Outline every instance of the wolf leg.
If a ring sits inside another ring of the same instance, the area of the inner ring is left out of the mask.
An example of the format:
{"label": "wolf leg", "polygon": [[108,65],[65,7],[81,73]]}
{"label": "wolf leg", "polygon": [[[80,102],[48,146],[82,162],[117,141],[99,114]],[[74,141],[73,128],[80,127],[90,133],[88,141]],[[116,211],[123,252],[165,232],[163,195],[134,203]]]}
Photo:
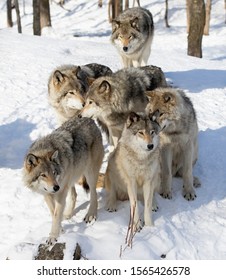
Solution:
{"label": "wolf leg", "polygon": [[137,187],[135,182],[134,182],[127,184],[128,196],[129,194],[130,208],[130,215],[134,231],[139,231],[142,229],[142,225],[141,221],[139,217],[138,203],[137,196]]}
{"label": "wolf leg", "polygon": [[183,185],[184,183],[183,190],[183,195],[186,200],[194,200],[196,197],[195,191],[193,185],[193,177],[192,173],[193,163],[192,165],[193,157],[193,148],[191,143],[188,143],[185,147],[183,151]]}
{"label": "wolf leg", "polygon": [[53,216],[55,207],[55,203],[53,197],[54,196],[50,194],[46,194],[44,197],[45,200],[50,211],[51,215],[52,216]]}
{"label": "wolf leg", "polygon": [[152,211],[153,197],[154,189],[152,185],[151,187],[152,182],[149,181],[151,180],[148,180],[144,183],[143,187],[144,205],[144,224],[147,226],[151,226],[153,225],[152,218]]}
{"label": "wolf leg", "polygon": [[168,145],[167,147],[163,147],[161,151],[162,165],[162,189],[160,192],[161,195],[165,198],[171,199],[172,197],[171,184],[172,186],[172,152],[170,147]]}
{"label": "wolf leg", "polygon": [[68,190],[68,187],[66,186],[58,193],[54,194],[55,203],[55,207],[52,219],[52,224],[51,231],[47,240],[47,244],[50,245],[52,245],[56,242],[61,230],[61,224],[63,213],[65,206],[66,198]]}
{"label": "wolf leg", "polygon": [[75,208],[77,195],[76,191],[75,186],[73,186],[69,188],[66,202],[66,207],[64,213],[64,219],[69,219],[73,216],[73,212]]}

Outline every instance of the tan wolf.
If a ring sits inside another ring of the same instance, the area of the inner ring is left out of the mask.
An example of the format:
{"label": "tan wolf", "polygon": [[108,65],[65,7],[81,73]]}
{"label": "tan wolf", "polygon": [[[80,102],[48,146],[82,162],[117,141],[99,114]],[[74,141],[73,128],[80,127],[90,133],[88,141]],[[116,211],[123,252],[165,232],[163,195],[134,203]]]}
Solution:
{"label": "tan wolf", "polygon": [[29,149],[24,161],[23,178],[25,185],[32,190],[43,195],[51,213],[52,217],[52,226],[47,243],[50,245],[55,243],[60,233],[61,227],[61,223],[64,212],[67,218],[72,216],[76,200],[76,193],[74,188],[72,188],[73,195],[68,197],[70,200],[66,206],[66,197],[69,190],[79,179],[83,175],[86,179],[90,189],[90,207],[84,219],[87,223],[97,218],[97,200],[96,185],[100,168],[103,160],[104,152],[101,133],[94,121],[88,118],[81,118],[74,117],[72,118],[50,134],[35,141]]}
{"label": "tan wolf", "polygon": [[104,123],[108,130],[109,134],[109,140],[110,144],[116,147],[118,140],[121,135],[123,128],[129,113],[133,111],[138,112],[144,112],[148,101],[146,95],[146,89],[149,84],[149,78],[142,70],[135,68],[126,68],[118,71],[109,76],[101,77],[95,80],[90,87],[87,93],[85,105],[81,111],[80,116],[95,118]]}
{"label": "tan wolf", "polygon": [[133,7],[126,10],[119,15],[112,23],[112,29],[111,42],[117,49],[121,58],[124,67],[129,67],[133,66],[136,67],[143,66],[147,65],[148,59],[150,55],[151,51],[151,45],[153,40],[154,32],[154,25],[152,15],[150,11],[146,9],[139,7]]}
{"label": "tan wolf", "polygon": [[154,114],[155,117],[160,125],[162,130],[160,134],[160,141],[162,164],[162,189],[161,193],[164,198],[172,199],[172,193],[171,189],[173,176],[179,176],[183,178],[183,195],[186,200],[194,200],[196,196],[193,184],[196,187],[200,185],[198,178],[194,177],[193,181],[193,166],[197,160],[198,156],[198,128],[196,114],[192,103],[182,90],[171,88],[158,88],[147,93],[149,100],[146,110]]}
{"label": "tan wolf", "polygon": [[151,211],[158,209],[154,199],[154,191],[159,189],[160,183],[160,174],[161,168],[160,168],[159,139],[158,134],[160,130],[160,126],[155,122],[150,120],[150,116],[146,116],[145,114],[137,114],[133,112],[129,114],[120,139],[116,148],[110,156],[105,176],[105,187],[108,193],[108,195],[106,207],[108,211],[116,211],[117,204],[117,200],[124,200],[130,198],[131,217],[134,217],[133,225],[135,230],[140,230],[142,226],[139,215],[137,200],[143,198],[144,202],[144,224],[148,226],[152,225]]}
{"label": "tan wolf", "polygon": [[48,99],[49,103],[55,110],[58,119],[58,123],[61,124],[69,119],[75,115],[82,108],[85,101],[85,96],[91,82],[98,77],[108,75],[112,73],[111,69],[107,66],[95,63],[91,63],[86,65],[81,66],[71,65],[63,65],[55,69],[51,74],[49,78],[48,85]]}

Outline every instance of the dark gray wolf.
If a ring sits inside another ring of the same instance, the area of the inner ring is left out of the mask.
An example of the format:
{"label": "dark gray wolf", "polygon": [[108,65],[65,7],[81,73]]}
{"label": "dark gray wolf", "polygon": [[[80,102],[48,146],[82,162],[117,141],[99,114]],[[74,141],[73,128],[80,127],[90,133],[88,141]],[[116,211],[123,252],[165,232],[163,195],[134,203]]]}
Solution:
{"label": "dark gray wolf", "polygon": [[101,133],[94,121],[88,118],[81,118],[74,117],[48,135],[39,139],[33,143],[29,149],[24,161],[23,178],[25,185],[33,191],[43,194],[52,216],[52,226],[47,243],[51,245],[55,243],[60,233],[61,227],[61,223],[66,204],[66,198],[68,191],[72,192],[68,206],[65,213],[66,217],[72,216],[75,205],[76,197],[75,189],[71,187],[78,181],[81,176],[85,177],[90,189],[90,206],[87,214],[84,219],[87,222],[97,218],[97,202],[96,185],[100,168],[102,163],[104,152]]}
{"label": "dark gray wolf", "polygon": [[117,200],[124,200],[129,198],[131,210],[131,217],[135,216],[133,224],[135,230],[140,230],[142,224],[139,217],[137,200],[143,198],[144,202],[144,221],[145,225],[150,226],[152,225],[151,212],[153,207],[155,211],[157,206],[154,201],[154,191],[159,190],[160,182],[160,173],[161,169],[160,165],[159,142],[159,135],[160,127],[156,122],[152,121],[150,116],[143,114],[137,114],[132,112],[129,115],[124,128],[120,139],[116,148],[110,156],[105,176],[105,187],[108,193],[108,197],[106,207],[108,211],[116,211],[116,204]]}
{"label": "dark gray wolf", "polygon": [[160,125],[162,130],[160,134],[160,141],[162,164],[162,190],[161,192],[164,198],[172,198],[172,193],[171,189],[173,176],[179,176],[183,178],[183,196],[188,200],[194,200],[196,196],[193,184],[196,187],[200,185],[199,179],[195,177],[193,178],[193,166],[197,160],[198,156],[198,128],[196,114],[192,103],[182,90],[171,88],[158,88],[147,93],[149,100],[146,111],[153,114]]}
{"label": "dark gray wolf", "polygon": [[117,49],[121,58],[124,67],[130,67],[132,66],[137,67],[146,65],[151,52],[151,46],[154,34],[154,25],[152,15],[149,10],[139,7],[133,7],[126,10],[119,15],[112,23],[112,29],[111,42]]}

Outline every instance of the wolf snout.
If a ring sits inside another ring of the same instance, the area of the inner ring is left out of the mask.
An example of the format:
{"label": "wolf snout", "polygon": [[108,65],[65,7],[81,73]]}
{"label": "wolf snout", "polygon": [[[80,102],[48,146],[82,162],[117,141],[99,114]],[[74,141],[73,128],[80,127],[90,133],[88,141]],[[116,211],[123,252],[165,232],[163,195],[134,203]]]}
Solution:
{"label": "wolf snout", "polygon": [[60,188],[59,185],[55,185],[54,184],[53,189],[55,192],[59,191]]}
{"label": "wolf snout", "polygon": [[152,150],[154,147],[154,145],[152,144],[148,144],[147,147],[148,150]]}
{"label": "wolf snout", "polygon": [[128,51],[128,47],[124,46],[123,49],[124,52],[127,52]]}

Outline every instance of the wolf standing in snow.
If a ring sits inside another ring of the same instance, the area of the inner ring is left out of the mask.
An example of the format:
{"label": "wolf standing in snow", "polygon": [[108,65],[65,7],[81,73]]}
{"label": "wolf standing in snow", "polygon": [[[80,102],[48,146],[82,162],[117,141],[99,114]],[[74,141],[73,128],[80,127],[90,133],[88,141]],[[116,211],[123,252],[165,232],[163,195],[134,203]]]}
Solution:
{"label": "wolf standing in snow", "polygon": [[[90,189],[90,207],[84,219],[86,222],[90,222],[97,217],[97,200],[96,185],[100,168],[103,160],[104,152],[101,133],[93,120],[86,118],[79,119],[78,117],[74,117],[48,135],[39,139],[33,143],[29,149],[24,161],[23,178],[25,185],[37,193],[43,194],[52,216],[52,228],[47,243],[50,245],[55,243],[60,233],[63,214],[68,218],[72,216],[76,200],[76,193],[74,188],[72,188],[82,175],[85,176]],[[73,195],[69,196],[70,200],[67,206],[66,203],[66,196],[71,187],[73,191]],[[65,212],[65,206],[67,207]]]}
{"label": "wolf standing in snow", "polygon": [[123,67],[130,67],[132,66],[137,67],[142,66],[146,66],[151,52],[151,46],[154,34],[154,25],[152,15],[149,10],[139,7],[133,7],[135,8],[130,8],[121,13],[112,23],[112,31],[111,40],[112,44],[116,47],[122,60]]}
{"label": "wolf standing in snow", "polygon": [[183,195],[186,200],[194,200],[196,197],[195,191],[193,185],[196,187],[200,185],[199,179],[192,175],[193,167],[198,157],[198,128],[196,114],[191,101],[184,93],[182,90],[171,88],[158,88],[152,91],[146,93],[150,101],[149,102],[146,109],[148,113],[153,113],[160,125],[162,130],[160,134],[160,141],[162,164],[162,189],[161,193],[164,198],[172,199],[172,193],[171,189],[173,176],[179,176],[183,178]]}
{"label": "wolf standing in snow", "polygon": [[137,199],[144,199],[144,219],[145,225],[149,226],[152,225],[151,213],[152,209],[156,210],[157,205],[155,204],[154,195],[155,190],[159,189],[160,183],[160,158],[158,146],[159,146],[159,138],[158,134],[160,130],[160,126],[155,122],[150,120],[151,116],[143,114],[131,112],[129,115],[122,133],[122,135],[116,148],[110,156],[105,176],[105,186],[108,193],[108,197],[106,207],[108,211],[116,211],[116,206],[117,200],[124,200],[129,198],[131,210],[131,217],[134,217],[134,229],[139,231],[143,224],[140,221],[138,210]]}

